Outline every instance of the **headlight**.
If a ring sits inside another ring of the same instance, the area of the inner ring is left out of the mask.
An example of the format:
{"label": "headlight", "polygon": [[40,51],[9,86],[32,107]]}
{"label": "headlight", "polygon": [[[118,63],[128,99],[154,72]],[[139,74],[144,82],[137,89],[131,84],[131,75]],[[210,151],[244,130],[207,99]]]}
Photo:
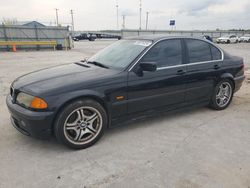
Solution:
{"label": "headlight", "polygon": [[16,100],[19,104],[24,105],[26,107],[27,107],[35,109],[46,109],[48,106],[46,102],[42,99],[41,98],[26,94],[22,92],[18,94]]}

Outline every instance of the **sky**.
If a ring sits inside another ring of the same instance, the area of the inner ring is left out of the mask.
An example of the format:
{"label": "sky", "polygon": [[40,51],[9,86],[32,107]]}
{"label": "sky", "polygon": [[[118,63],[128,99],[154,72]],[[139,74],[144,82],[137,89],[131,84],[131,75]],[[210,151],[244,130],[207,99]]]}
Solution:
{"label": "sky", "polygon": [[[250,29],[250,0],[165,0],[142,0],[142,29],[144,29],[146,24],[146,12],[149,11],[148,29],[171,29],[169,25],[170,19],[176,19],[176,30],[210,30],[219,28],[220,29]],[[56,19],[55,12],[55,8],[58,8],[59,22],[63,25],[71,25],[71,18],[70,11],[72,8],[74,12],[75,30],[96,30],[117,29],[116,18],[116,6],[117,0],[0,0],[0,20],[7,19],[17,19],[18,22],[35,20],[47,24],[54,24]],[[122,15],[126,15],[126,23],[125,25],[127,29],[139,29],[139,0],[118,0],[119,9],[119,30],[122,26]]]}

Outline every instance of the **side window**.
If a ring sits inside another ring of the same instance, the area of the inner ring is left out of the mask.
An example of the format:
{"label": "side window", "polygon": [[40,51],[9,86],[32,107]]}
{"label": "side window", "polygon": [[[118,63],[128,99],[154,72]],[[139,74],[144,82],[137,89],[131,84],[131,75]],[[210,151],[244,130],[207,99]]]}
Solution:
{"label": "side window", "polygon": [[210,45],[212,56],[212,60],[221,60],[222,59],[222,55],[220,50],[214,46],[212,45]]}
{"label": "side window", "polygon": [[141,60],[141,62],[156,62],[158,68],[162,67],[173,66],[182,64],[182,53],[181,40],[179,39],[170,39],[158,43],[150,49],[147,53]]}
{"label": "side window", "polygon": [[192,39],[186,39],[187,48],[189,56],[189,63],[193,63],[207,61],[211,61],[212,59],[210,48],[210,44],[206,42],[200,40]]}

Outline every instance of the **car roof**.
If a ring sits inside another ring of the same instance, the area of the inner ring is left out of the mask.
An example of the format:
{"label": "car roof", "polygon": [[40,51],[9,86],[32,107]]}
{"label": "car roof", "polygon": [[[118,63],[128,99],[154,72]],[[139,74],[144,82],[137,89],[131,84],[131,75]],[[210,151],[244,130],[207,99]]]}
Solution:
{"label": "car roof", "polygon": [[181,35],[160,35],[154,34],[156,35],[145,35],[133,37],[128,37],[126,38],[125,36],[125,39],[138,40],[150,40],[155,42],[156,41],[164,39],[179,38],[189,38],[198,39],[202,39],[205,37],[202,35],[198,37],[196,37]]}

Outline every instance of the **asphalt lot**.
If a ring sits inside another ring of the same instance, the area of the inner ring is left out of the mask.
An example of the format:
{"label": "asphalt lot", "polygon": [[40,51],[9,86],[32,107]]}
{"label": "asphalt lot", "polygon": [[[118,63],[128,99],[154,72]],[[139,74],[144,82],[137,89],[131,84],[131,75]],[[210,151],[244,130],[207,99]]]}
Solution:
{"label": "asphalt lot", "polygon": [[[73,151],[59,144],[53,139],[45,141],[23,136],[12,127],[9,118],[9,114],[5,104],[5,97],[9,90],[9,85],[16,77],[40,68],[78,61],[89,56],[114,41],[97,41],[95,42],[77,42],[73,50],[67,51],[16,52],[0,53],[0,163],[0,188],[27,187],[58,187],[62,188],[75,187],[131,187],[196,188],[250,188],[250,182],[250,84],[245,83],[240,91],[236,93],[233,101],[229,108],[223,111],[214,111],[207,108],[202,108],[171,114],[165,114],[130,123],[126,126],[120,127],[107,131],[102,139],[92,147],[85,150]],[[233,54],[244,57],[247,68],[250,68],[250,43],[246,44],[239,44],[219,45]]]}

